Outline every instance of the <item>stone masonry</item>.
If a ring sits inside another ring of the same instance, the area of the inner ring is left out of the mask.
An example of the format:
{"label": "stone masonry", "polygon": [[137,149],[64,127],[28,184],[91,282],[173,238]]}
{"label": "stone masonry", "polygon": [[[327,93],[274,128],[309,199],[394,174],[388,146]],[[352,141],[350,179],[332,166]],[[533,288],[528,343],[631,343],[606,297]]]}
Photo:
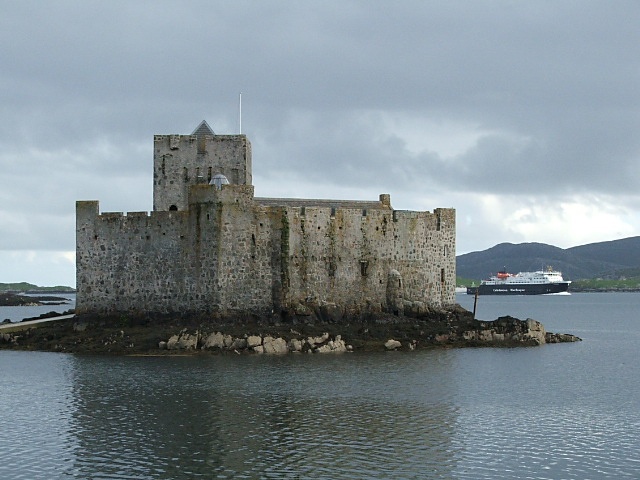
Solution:
{"label": "stone masonry", "polygon": [[445,209],[423,212],[393,210],[389,195],[383,194],[375,201],[256,198],[251,183],[251,145],[245,135],[216,135],[204,121],[192,135],[157,135],[154,139],[154,208],[152,212],[100,213],[98,201],[78,201],[76,206],[77,226],[77,313],[184,313],[232,315],[303,315],[320,307],[334,309],[334,317],[386,312],[398,315],[423,308],[448,306],[455,303],[455,209]]}

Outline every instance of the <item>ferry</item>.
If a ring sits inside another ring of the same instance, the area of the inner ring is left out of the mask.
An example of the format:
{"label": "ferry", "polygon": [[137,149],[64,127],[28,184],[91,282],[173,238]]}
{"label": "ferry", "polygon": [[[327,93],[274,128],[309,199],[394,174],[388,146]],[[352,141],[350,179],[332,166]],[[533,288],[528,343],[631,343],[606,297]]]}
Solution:
{"label": "ferry", "polygon": [[467,294],[490,295],[530,295],[553,294],[568,294],[568,289],[571,281],[563,279],[561,272],[553,270],[553,268],[549,267],[547,269],[533,272],[520,272],[516,274],[507,273],[505,269],[492,276],[488,279],[482,280],[479,286],[473,285],[467,288]]}

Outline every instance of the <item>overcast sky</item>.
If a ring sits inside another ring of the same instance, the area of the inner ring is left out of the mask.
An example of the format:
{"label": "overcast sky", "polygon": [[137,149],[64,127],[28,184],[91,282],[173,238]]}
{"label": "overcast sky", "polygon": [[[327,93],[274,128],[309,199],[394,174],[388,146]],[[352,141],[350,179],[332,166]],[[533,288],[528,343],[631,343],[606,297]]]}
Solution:
{"label": "overcast sky", "polygon": [[238,95],[242,92],[242,130],[253,144],[253,181],[257,196],[370,199],[389,192],[395,209],[430,210],[441,206],[457,208],[457,254],[483,250],[501,242],[541,242],[564,247],[640,235],[640,1],[352,1],[346,0],[292,1],[38,1],[0,0],[0,282],[26,281],[42,285],[75,285],[75,200],[100,200],[100,211],[147,211],[152,209],[153,134],[190,134],[204,118],[219,135],[239,132]]}

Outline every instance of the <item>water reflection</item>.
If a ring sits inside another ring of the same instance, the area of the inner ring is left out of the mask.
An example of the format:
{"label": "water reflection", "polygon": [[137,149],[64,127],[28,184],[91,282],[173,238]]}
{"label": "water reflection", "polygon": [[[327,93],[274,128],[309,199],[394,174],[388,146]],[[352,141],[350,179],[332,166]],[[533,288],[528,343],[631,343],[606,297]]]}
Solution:
{"label": "water reflection", "polygon": [[[127,358],[123,357],[93,357],[0,351],[0,479],[108,478],[113,479],[259,478],[379,478],[532,479],[637,478],[640,465],[640,365],[637,361],[639,295],[610,294],[597,304],[597,294],[584,298],[572,294],[563,311],[555,300],[534,300],[518,307],[537,318],[563,318],[552,330],[575,332],[585,340],[579,343],[515,349],[487,348],[387,354],[318,355]],[[500,311],[506,306],[495,300],[491,307]]]}
{"label": "water reflection", "polygon": [[69,427],[69,421],[74,410],[74,400],[72,394],[72,378],[71,357],[57,354],[1,351],[0,359],[0,478],[5,479],[28,480],[62,478],[68,470],[69,464],[77,448],[75,435]]}
{"label": "water reflection", "polygon": [[422,361],[416,362],[418,355],[353,355],[348,358],[290,356],[286,357],[132,358],[73,357],[73,388],[75,399],[72,430],[79,446],[75,459],[73,475],[79,478],[275,478],[387,478],[391,477],[420,478],[428,471],[430,478],[449,478],[453,461],[451,436],[457,420],[447,377],[448,364],[437,355],[422,354]]}

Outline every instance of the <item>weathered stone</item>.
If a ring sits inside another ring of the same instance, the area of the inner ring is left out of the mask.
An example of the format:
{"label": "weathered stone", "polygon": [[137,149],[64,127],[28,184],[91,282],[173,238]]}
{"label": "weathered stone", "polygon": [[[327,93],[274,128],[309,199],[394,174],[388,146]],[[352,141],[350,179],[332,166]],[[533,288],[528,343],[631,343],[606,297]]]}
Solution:
{"label": "weathered stone", "polygon": [[177,345],[179,340],[179,336],[177,335],[172,335],[166,343],[167,349],[172,350],[177,348],[176,344]]}
{"label": "weathered stone", "polygon": [[262,337],[258,336],[249,336],[247,339],[247,347],[250,348],[254,348],[254,347],[262,345]]}
{"label": "weathered stone", "polygon": [[216,332],[209,335],[205,340],[203,346],[204,349],[221,349],[225,346],[224,343],[224,336],[221,332]]}
{"label": "weathered stone", "polygon": [[579,337],[569,334],[559,334],[547,332],[545,337],[546,343],[559,343],[572,342],[576,342],[583,341]]}
{"label": "weathered stone", "polygon": [[493,330],[487,329],[486,330],[482,330],[477,332],[478,334],[478,340],[486,342],[489,341],[493,340]]}
{"label": "weathered stone", "polygon": [[252,347],[252,349],[255,353],[262,354],[264,353],[264,348],[262,345],[259,345]]}
{"label": "weathered stone", "polygon": [[329,338],[329,334],[325,332],[322,336],[314,337],[309,337],[307,338],[307,342],[312,348],[318,345],[325,343]]}
{"label": "weathered stone", "polygon": [[331,340],[325,345],[318,348],[317,351],[319,353],[341,353],[347,351],[347,347],[345,343],[341,338],[339,334],[335,340]]}
{"label": "weathered stone", "polygon": [[393,339],[390,339],[386,341],[384,345],[386,350],[395,350],[401,347],[402,346],[401,342],[398,341]]}
{"label": "weathered stone", "polygon": [[160,341],[158,346],[160,350],[166,350],[167,348],[167,342],[163,341]]}
{"label": "weathered stone", "polygon": [[199,336],[197,332],[194,334],[182,333],[179,335],[175,335],[170,338],[167,343],[167,350],[192,350],[197,348]]}
{"label": "weathered stone", "polygon": [[246,348],[247,348],[247,339],[243,338],[235,338],[229,348],[233,350],[242,350]]}
{"label": "weathered stone", "polygon": [[274,338],[269,336],[265,336],[263,340],[263,345],[264,353],[269,354],[281,354],[288,353],[287,341],[282,338]]}
{"label": "weathered stone", "polygon": [[539,345],[546,343],[546,333],[544,328],[541,323],[529,318],[525,321],[526,325],[527,331],[522,337],[526,340],[531,341]]}
{"label": "weathered stone", "polygon": [[302,341],[298,339],[293,339],[289,341],[288,346],[289,350],[293,352],[301,352],[303,347],[303,341]]}

